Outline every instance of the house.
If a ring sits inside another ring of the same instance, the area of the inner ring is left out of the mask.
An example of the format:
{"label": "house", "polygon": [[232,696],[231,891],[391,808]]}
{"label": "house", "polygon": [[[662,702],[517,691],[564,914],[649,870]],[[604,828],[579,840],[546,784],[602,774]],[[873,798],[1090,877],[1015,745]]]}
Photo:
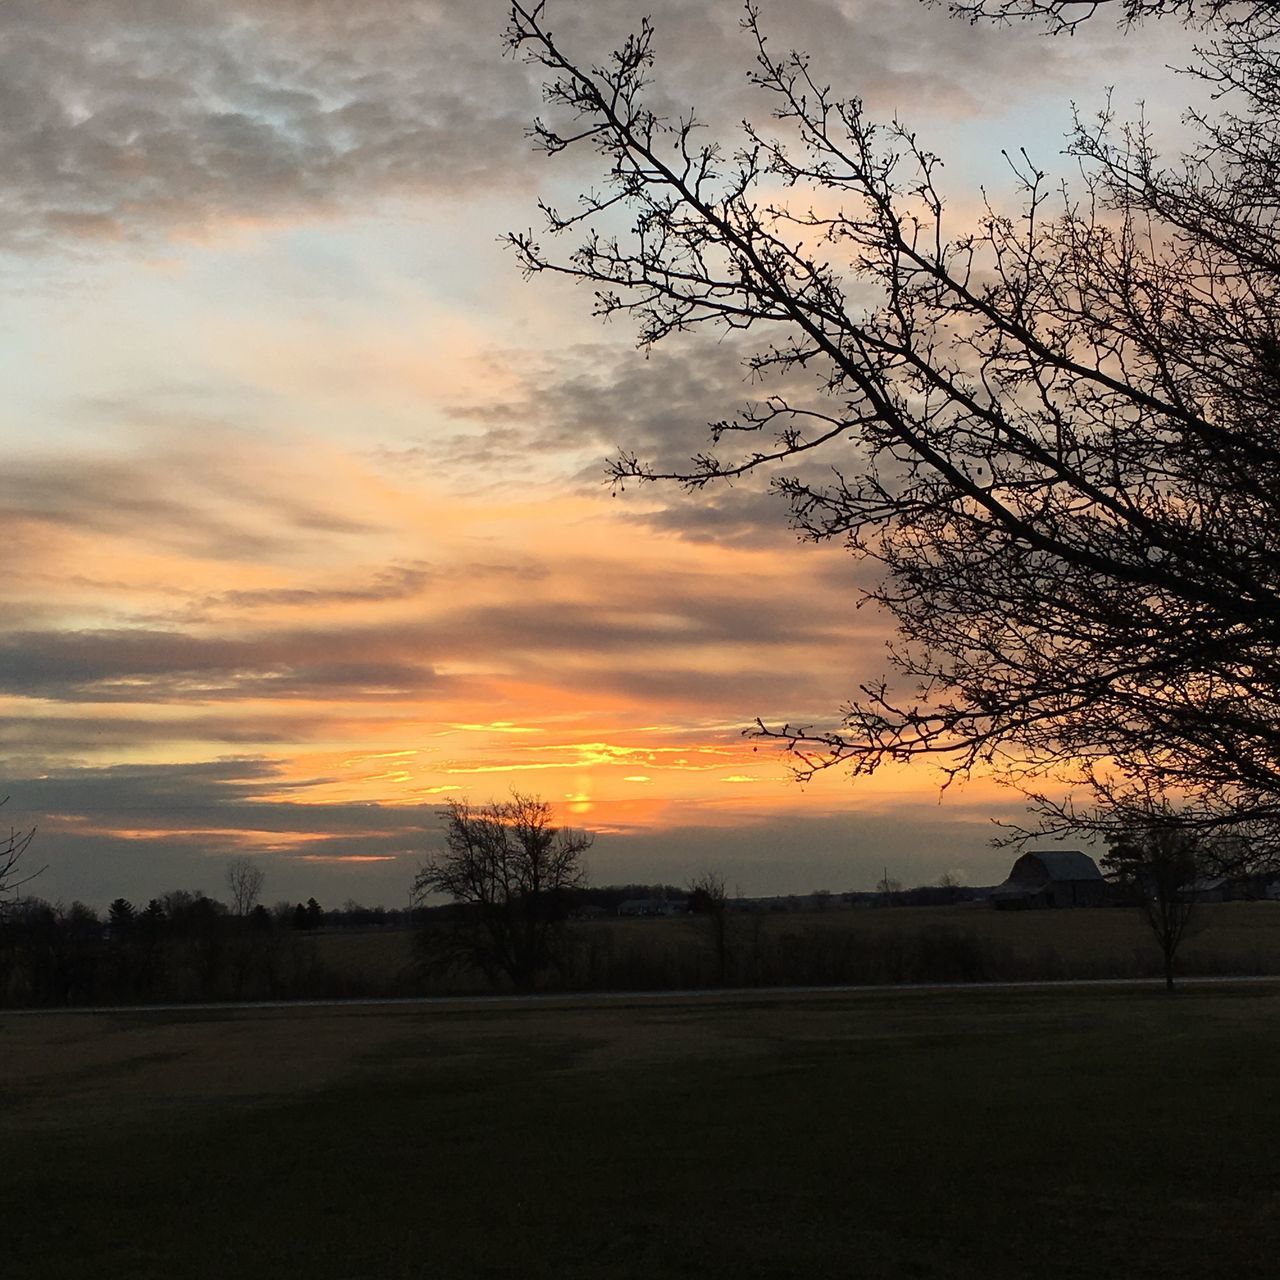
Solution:
{"label": "house", "polygon": [[1217,903],[1232,901],[1236,896],[1236,887],[1228,877],[1199,877],[1184,887],[1183,894],[1192,901]]}
{"label": "house", "polygon": [[1078,850],[1030,851],[1017,859],[1005,881],[994,889],[991,895],[992,904],[999,909],[1021,909],[1043,907],[1078,907],[1106,905],[1109,899],[1107,884],[1093,858]]}

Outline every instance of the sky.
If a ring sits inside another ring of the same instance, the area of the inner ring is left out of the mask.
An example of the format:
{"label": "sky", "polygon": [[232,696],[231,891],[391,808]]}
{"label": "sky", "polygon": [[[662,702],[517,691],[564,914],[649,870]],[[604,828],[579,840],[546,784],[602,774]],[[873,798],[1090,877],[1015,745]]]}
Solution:
{"label": "sky", "polygon": [[[838,548],[798,543],[778,502],[761,489],[609,491],[604,462],[621,447],[658,459],[687,459],[750,394],[738,345],[705,337],[637,351],[634,332],[592,320],[588,291],[545,277],[523,280],[501,236],[537,224],[536,204],[590,184],[590,170],[531,152],[524,130],[540,106],[537,75],[502,53],[503,4],[441,0],[11,0],[0,11],[0,370],[0,538],[0,785],[6,825],[39,828],[27,860],[48,869],[26,890],[55,901],[140,900],[181,886],[224,895],[228,860],[249,855],[266,871],[265,898],[403,905],[417,865],[442,843],[442,805],[530,792],[597,837],[587,861],[593,882],[684,881],[708,868],[748,895],[869,888],[884,874],[922,884],[948,872],[978,884],[1002,879],[1011,854],[990,847],[994,820],[1020,816],[1019,799],[981,778],[945,793],[927,767],[853,781],[832,771],[800,787],[781,753],[743,734],[754,721],[831,725],[859,683],[884,671],[888,621],[858,601],[870,571]],[[762,22],[776,44],[811,49],[818,73],[886,119],[901,118],[948,162],[943,181],[960,216],[984,183],[997,199],[1012,186],[999,152],[1024,146],[1045,169],[1070,174],[1061,148],[1073,101],[1089,115],[1114,85],[1114,102],[1172,128],[1186,84],[1168,74],[1181,36],[1168,27],[1121,35],[1103,21],[1071,39],[971,26],[911,0],[765,0]],[[715,131],[758,116],[737,0],[654,0],[660,104],[694,104]],[[552,0],[552,29],[570,52],[599,58],[641,11],[622,0]]]}

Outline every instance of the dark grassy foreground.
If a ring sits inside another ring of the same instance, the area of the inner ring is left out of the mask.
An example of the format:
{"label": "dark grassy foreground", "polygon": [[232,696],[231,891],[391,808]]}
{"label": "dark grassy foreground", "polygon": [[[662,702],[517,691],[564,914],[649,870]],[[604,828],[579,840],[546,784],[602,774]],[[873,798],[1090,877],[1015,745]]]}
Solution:
{"label": "dark grassy foreground", "polygon": [[980,992],[703,1000],[607,1007],[264,1011],[240,1014],[0,1017],[0,1203],[6,1207],[1,1273],[8,1279],[72,1277],[783,1277],[1274,1276],[1280,1251],[1280,992],[1259,987],[1190,990],[1170,999],[1155,990]]}

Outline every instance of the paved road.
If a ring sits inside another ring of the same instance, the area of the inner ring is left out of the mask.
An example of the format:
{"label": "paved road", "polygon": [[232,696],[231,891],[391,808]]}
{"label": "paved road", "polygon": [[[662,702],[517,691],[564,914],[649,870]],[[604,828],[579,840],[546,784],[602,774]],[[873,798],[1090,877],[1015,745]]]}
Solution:
{"label": "paved road", "polygon": [[[957,993],[999,991],[1163,987],[1163,978],[1123,979],[1081,979],[1046,982],[1042,981],[774,987],[534,994],[528,995],[437,996],[332,1000],[309,1000],[63,1007],[32,1009],[0,1009],[0,1017],[213,1011],[242,1011],[299,1009],[333,1009],[418,1006],[478,1007],[544,1004],[571,1007],[647,1002],[732,1001],[855,994]],[[1178,987],[1250,984],[1280,984],[1280,975],[1248,975],[1240,976],[1179,978]]]}

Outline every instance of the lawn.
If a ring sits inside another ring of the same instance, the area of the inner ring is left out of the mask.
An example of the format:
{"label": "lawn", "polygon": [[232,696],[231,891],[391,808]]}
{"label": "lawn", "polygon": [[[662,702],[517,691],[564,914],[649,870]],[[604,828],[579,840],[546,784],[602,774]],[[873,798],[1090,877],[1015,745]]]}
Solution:
{"label": "lawn", "polygon": [[101,1275],[133,1277],[784,1277],[1273,1276],[1280,1251],[1280,1197],[1274,1154],[1280,1141],[1280,987],[1242,988],[1065,990],[676,998],[653,1002],[268,1010],[179,1014],[0,1016],[0,1194],[6,1207],[5,1280]]}

